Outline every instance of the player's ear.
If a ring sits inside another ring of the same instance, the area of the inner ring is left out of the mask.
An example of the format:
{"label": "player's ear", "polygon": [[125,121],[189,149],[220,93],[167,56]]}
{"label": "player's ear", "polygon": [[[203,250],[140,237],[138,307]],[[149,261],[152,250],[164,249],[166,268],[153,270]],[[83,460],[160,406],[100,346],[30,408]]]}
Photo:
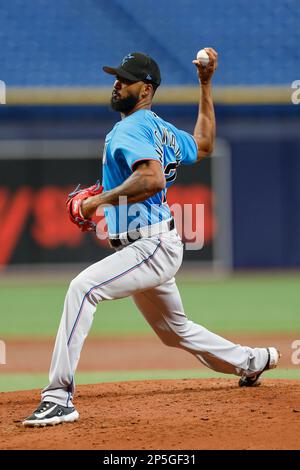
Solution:
{"label": "player's ear", "polygon": [[147,83],[144,83],[142,90],[142,98],[145,98],[152,95],[152,85]]}

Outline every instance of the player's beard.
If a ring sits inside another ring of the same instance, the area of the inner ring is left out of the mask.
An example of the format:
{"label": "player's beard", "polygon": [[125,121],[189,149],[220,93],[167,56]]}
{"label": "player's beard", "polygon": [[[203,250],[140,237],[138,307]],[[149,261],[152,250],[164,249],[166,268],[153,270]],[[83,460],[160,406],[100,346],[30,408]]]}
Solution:
{"label": "player's beard", "polygon": [[131,95],[125,98],[119,98],[113,95],[112,94],[111,101],[111,108],[116,111],[126,114],[130,112],[131,112],[138,102],[139,98],[140,97]]}

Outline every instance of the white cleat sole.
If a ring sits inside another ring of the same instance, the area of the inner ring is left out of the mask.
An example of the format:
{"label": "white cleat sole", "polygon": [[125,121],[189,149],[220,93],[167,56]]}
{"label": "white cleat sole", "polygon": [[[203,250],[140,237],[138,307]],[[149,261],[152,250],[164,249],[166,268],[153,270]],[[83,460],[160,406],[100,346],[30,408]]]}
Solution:
{"label": "white cleat sole", "polygon": [[269,361],[268,370],[276,368],[279,362],[281,355],[279,351],[274,347],[270,347],[268,348],[269,354]]}
{"label": "white cleat sole", "polygon": [[261,383],[260,378],[261,376],[264,372],[277,367],[281,356],[280,352],[274,347],[268,347],[267,349],[266,347],[268,354],[268,360],[266,365],[264,369],[253,376],[242,376],[239,381],[238,385],[241,387],[256,387],[260,385]]}
{"label": "white cleat sole", "polygon": [[79,418],[79,414],[75,409],[73,412],[67,415],[60,416],[60,417],[56,416],[51,418],[45,419],[40,419],[33,420],[23,421],[23,426],[28,427],[40,427],[53,426],[64,423],[69,423],[77,421]]}

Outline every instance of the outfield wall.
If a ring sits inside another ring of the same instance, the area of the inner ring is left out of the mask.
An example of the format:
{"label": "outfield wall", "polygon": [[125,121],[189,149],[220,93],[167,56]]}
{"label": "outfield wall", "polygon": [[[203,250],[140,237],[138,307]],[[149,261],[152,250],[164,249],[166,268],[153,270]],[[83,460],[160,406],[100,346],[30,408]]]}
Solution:
{"label": "outfield wall", "polygon": [[[300,266],[300,217],[299,213],[300,191],[300,117],[298,107],[290,105],[248,106],[236,106],[216,105],[219,144],[217,154],[230,159],[230,166],[223,165],[213,182],[211,161],[204,162],[198,167],[183,168],[170,195],[171,200],[182,202],[192,201],[205,203],[206,218],[205,247],[198,253],[186,253],[186,260],[196,260],[206,263],[216,259],[230,266],[232,260],[234,268],[296,268]],[[90,185],[98,176],[100,171],[101,146],[106,133],[110,130],[116,120],[116,115],[105,106],[4,106],[0,107],[0,212],[2,223],[0,256],[2,264],[19,263],[62,262],[90,262],[108,253],[103,243],[98,244],[84,237],[65,220],[64,201],[66,191],[79,181]],[[181,128],[192,132],[197,112],[196,105],[157,105],[154,110]],[[227,197],[231,197],[229,206],[222,203]],[[228,151],[224,153],[224,144]]]}

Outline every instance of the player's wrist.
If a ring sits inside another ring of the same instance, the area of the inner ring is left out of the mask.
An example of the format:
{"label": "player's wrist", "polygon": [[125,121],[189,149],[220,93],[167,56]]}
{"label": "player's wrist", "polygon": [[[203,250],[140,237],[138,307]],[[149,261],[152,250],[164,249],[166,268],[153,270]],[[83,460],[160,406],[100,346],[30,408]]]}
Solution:
{"label": "player's wrist", "polygon": [[199,83],[201,88],[205,90],[206,89],[210,89],[211,87],[211,79],[205,80],[204,79],[199,81],[201,82]]}
{"label": "player's wrist", "polygon": [[96,208],[97,207],[94,207],[93,199],[98,196],[92,196],[94,197],[89,197],[81,201],[80,208],[81,213],[83,218],[88,218],[92,217],[93,214]]}

